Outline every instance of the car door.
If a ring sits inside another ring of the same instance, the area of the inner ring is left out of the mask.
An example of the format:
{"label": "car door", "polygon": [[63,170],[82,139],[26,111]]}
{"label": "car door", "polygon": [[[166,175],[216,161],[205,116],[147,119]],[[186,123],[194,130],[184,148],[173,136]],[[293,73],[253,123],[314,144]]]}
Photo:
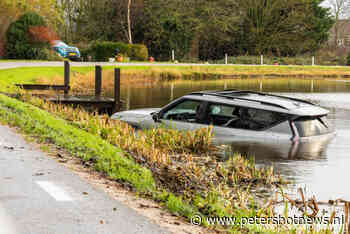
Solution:
{"label": "car door", "polygon": [[209,109],[208,118],[210,119],[211,123],[213,126],[213,131],[215,135],[217,138],[228,137],[234,137],[238,136],[240,137],[248,135],[253,135],[253,131],[249,130],[241,129],[237,128],[233,128],[227,125],[231,122],[239,119],[238,113],[236,113],[239,107],[218,103],[210,103],[209,105]]}
{"label": "car door", "polygon": [[178,102],[164,110],[161,111],[160,120],[162,124],[169,128],[181,130],[195,130],[201,128],[208,127],[208,124],[198,123],[198,110],[205,108],[206,102],[201,101],[197,100],[187,99],[183,99]]}

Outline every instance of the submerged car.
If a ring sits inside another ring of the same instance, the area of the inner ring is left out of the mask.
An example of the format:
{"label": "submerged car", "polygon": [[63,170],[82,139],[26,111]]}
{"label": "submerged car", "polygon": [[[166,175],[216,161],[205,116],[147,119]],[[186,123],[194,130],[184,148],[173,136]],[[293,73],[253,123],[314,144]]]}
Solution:
{"label": "submerged car", "polygon": [[76,47],[69,46],[65,43],[59,40],[57,40],[53,42],[53,48],[61,57],[66,58],[73,60],[80,60],[80,56],[81,57],[79,49]]}
{"label": "submerged car", "polygon": [[320,137],[334,136],[334,130],[327,122],[326,117],[329,111],[310,102],[299,99],[263,93],[249,91],[227,90],[223,91],[205,91],[192,93],[184,96],[174,101],[162,108],[142,109],[119,112],[115,113],[111,118],[120,120],[126,122],[137,129],[144,129],[165,126],[175,128],[181,130],[193,130],[204,127],[213,126],[213,131],[215,136],[226,140],[231,139],[257,138],[262,139],[276,139],[290,141],[300,141]]}

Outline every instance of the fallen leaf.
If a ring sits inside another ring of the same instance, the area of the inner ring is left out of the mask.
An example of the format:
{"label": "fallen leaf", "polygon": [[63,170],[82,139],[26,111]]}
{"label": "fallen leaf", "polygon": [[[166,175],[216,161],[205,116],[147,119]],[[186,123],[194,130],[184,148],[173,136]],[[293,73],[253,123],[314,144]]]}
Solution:
{"label": "fallen leaf", "polygon": [[12,147],[6,146],[5,146],[2,148],[9,150],[14,150],[14,147],[10,146]]}
{"label": "fallen leaf", "polygon": [[140,203],[139,206],[141,208],[151,208],[149,207],[151,206],[147,205]]}
{"label": "fallen leaf", "polygon": [[36,173],[32,176],[43,176],[45,174],[41,172],[37,172],[39,173]]}

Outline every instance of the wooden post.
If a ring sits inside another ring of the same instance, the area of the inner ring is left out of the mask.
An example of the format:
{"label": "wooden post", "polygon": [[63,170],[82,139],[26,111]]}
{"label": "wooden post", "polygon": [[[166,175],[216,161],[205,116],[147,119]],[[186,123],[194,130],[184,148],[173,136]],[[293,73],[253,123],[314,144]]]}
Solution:
{"label": "wooden post", "polygon": [[115,71],[115,83],[114,96],[115,106],[114,111],[117,112],[121,110],[120,95],[120,68],[116,68]]}
{"label": "wooden post", "polygon": [[265,64],[264,63],[263,59],[263,55],[262,54],[260,59],[261,61],[261,65]]}
{"label": "wooden post", "polygon": [[175,59],[175,52],[176,51],[172,50],[172,60],[174,63]]}
{"label": "wooden post", "polygon": [[228,62],[228,54],[226,52],[225,57],[225,63],[227,66]]}
{"label": "wooden post", "polygon": [[312,60],[312,66],[316,65],[315,64],[315,57],[313,55]]}
{"label": "wooden post", "polygon": [[65,88],[64,93],[66,95],[68,95],[70,87],[70,65],[68,61],[65,61],[64,64],[64,84]]}
{"label": "wooden post", "polygon": [[95,70],[95,96],[97,99],[101,97],[102,89],[102,67],[98,65],[96,65]]}

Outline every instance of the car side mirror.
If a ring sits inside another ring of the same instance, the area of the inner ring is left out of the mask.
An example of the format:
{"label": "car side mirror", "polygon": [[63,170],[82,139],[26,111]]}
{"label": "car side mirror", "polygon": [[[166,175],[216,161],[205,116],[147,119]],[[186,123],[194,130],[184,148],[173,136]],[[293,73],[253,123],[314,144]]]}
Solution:
{"label": "car side mirror", "polygon": [[156,112],[151,114],[152,115],[152,119],[154,120],[154,122],[158,123],[156,122],[160,122],[160,120],[159,113]]}

